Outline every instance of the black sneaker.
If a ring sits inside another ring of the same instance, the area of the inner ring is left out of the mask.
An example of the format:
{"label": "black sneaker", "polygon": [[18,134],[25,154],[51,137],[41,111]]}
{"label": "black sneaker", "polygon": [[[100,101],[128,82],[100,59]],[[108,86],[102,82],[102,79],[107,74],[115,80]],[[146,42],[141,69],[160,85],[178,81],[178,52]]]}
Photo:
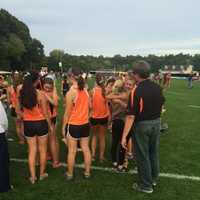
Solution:
{"label": "black sneaker", "polygon": [[132,188],[137,191],[140,192],[146,193],[149,194],[153,193],[153,189],[151,188],[147,189],[141,188],[138,184],[134,183],[136,184],[133,184]]}

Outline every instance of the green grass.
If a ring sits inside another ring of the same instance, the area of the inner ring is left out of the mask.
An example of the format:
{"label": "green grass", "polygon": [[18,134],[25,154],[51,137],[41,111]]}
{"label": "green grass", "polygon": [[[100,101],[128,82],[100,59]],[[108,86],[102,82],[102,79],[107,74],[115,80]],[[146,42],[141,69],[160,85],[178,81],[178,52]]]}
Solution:
{"label": "green grass", "polygon": [[[152,195],[146,195],[135,192],[131,188],[132,183],[136,180],[136,176],[125,174],[119,174],[94,170],[92,180],[88,181],[82,179],[82,169],[76,169],[76,180],[71,183],[66,182],[63,175],[66,169],[65,168],[57,169],[52,169],[49,164],[48,169],[49,179],[31,186],[27,180],[28,174],[28,164],[11,162],[11,179],[15,189],[7,194],[0,194],[0,200],[30,200],[34,199],[51,200],[59,200],[70,199],[74,200],[85,199],[104,200],[111,199],[120,200],[133,199],[137,200],[141,199],[168,200],[174,199],[179,200],[185,199],[192,200],[196,200],[200,199],[199,186],[200,188],[200,182],[185,180],[179,180],[167,178],[161,178],[158,186]],[[184,80],[174,80],[170,89],[165,92],[166,98],[166,106],[167,111],[162,118],[170,125],[167,134],[161,136],[160,149],[161,172],[168,173],[174,173],[188,175],[200,176],[200,155],[199,157],[200,148],[199,144],[200,138],[199,127],[200,109],[187,107],[190,105],[200,105],[200,82],[195,82],[193,90],[188,89]],[[27,158],[27,147],[18,145],[16,139],[13,143],[9,143],[10,155],[13,158]],[[110,135],[108,132],[107,137],[107,145],[106,158],[110,159]],[[66,147],[61,143],[61,159],[64,163],[66,159]],[[106,164],[102,165],[97,162],[93,164],[97,166],[111,167],[109,160]],[[59,120],[58,127],[58,135],[61,135],[61,120]],[[80,152],[77,159],[77,163],[82,163],[82,155]],[[13,133],[14,127],[12,119],[10,119],[10,128]],[[60,114],[59,119],[62,117],[62,100],[59,109]],[[133,168],[135,164],[131,163],[130,168]],[[88,84],[91,88],[92,81]]]}

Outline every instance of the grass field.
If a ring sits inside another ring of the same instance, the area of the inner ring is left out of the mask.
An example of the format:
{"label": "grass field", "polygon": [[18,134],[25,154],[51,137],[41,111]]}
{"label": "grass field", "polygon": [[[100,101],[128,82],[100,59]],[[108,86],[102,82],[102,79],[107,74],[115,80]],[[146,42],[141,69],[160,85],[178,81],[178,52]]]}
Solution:
{"label": "grass field", "polygon": [[[200,185],[200,181],[189,180],[185,179],[167,178],[161,177],[160,181],[153,194],[147,195],[135,192],[131,188],[132,184],[136,179],[136,175],[124,174],[119,174],[109,171],[93,170],[93,177],[90,181],[82,179],[82,169],[76,168],[76,178],[74,182],[67,182],[64,177],[65,168],[53,169],[48,165],[49,178],[34,185],[30,185],[28,179],[28,167],[27,163],[11,162],[11,179],[15,189],[7,194],[0,194],[0,200],[62,200],[66,199],[77,200],[87,199],[102,200],[107,200],[112,199],[119,200],[138,199],[171,200],[180,200],[184,199],[191,200],[196,200],[200,199],[200,195],[199,191]],[[172,84],[172,88],[165,92],[166,98],[166,107],[167,111],[162,119],[169,124],[169,129],[167,133],[161,136],[160,152],[161,168],[161,173],[169,173],[200,177],[200,106],[200,82],[194,82],[194,89],[188,89],[184,80],[173,80]],[[16,140],[9,143],[10,153],[10,157],[23,159],[27,158],[27,149],[26,145],[22,146],[18,145]],[[65,163],[66,155],[66,147],[61,143],[61,160]],[[109,161],[110,157],[110,135],[108,132],[107,139],[107,152],[106,156]],[[111,167],[110,161],[102,165],[96,161],[93,165],[103,167]],[[77,163],[82,163],[82,153],[78,154]],[[14,125],[10,119],[10,131],[14,133]],[[58,134],[60,135],[61,124],[59,120],[58,127]],[[130,169],[134,168],[135,163],[130,163]],[[60,103],[59,111],[62,113],[62,103]],[[61,118],[62,114],[58,117]]]}

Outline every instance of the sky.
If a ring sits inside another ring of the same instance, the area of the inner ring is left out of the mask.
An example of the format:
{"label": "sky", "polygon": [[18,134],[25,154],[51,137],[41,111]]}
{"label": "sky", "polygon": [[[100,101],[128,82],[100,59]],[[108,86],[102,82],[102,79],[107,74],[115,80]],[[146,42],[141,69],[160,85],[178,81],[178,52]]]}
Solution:
{"label": "sky", "polygon": [[40,40],[43,44],[47,55],[52,49],[61,49],[70,54],[79,55],[97,55],[112,56],[118,54],[125,55],[143,55],[154,54],[158,55],[184,53],[189,53],[191,54],[200,53],[200,26],[199,24],[200,14],[199,10],[200,6],[200,0],[117,0],[0,0],[0,8],[5,9],[22,21],[28,26],[32,37]]}

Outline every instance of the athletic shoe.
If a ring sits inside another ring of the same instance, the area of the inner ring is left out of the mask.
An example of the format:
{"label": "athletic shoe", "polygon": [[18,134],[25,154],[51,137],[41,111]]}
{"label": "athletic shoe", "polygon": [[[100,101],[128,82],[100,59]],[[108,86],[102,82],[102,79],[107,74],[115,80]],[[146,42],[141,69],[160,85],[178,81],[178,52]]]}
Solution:
{"label": "athletic shoe", "polygon": [[59,162],[55,163],[52,163],[52,167],[55,169],[61,167],[61,163]]}
{"label": "athletic shoe", "polygon": [[117,162],[113,162],[112,165],[114,169],[117,168],[118,165]]}
{"label": "athletic shoe", "polygon": [[44,173],[44,174],[40,176],[39,180],[41,181],[47,178],[48,178],[48,173]]}
{"label": "athletic shoe", "polygon": [[66,180],[69,181],[73,181],[74,180],[74,176],[72,175],[68,175],[66,172],[65,177],[66,175]]}
{"label": "athletic shoe", "polygon": [[38,178],[34,178],[30,177],[29,180],[31,184],[35,184],[35,183],[37,179]]}
{"label": "athletic shoe", "polygon": [[91,174],[84,174],[84,179],[89,180],[91,178]]}
{"label": "athletic shoe", "polygon": [[134,159],[134,155],[132,153],[128,153],[127,152],[126,157],[128,160],[133,160]]}
{"label": "athletic shoe", "polygon": [[157,182],[153,181],[152,186],[155,187],[157,186]]}
{"label": "athletic shoe", "polygon": [[138,184],[134,183],[136,184],[133,184],[132,188],[137,191],[140,192],[146,193],[149,194],[153,193],[153,189],[151,188],[147,189],[141,188]]}
{"label": "athletic shoe", "polygon": [[124,173],[128,172],[128,169],[125,167],[117,167],[116,171],[119,173]]}
{"label": "athletic shoe", "polygon": [[77,148],[77,152],[82,152],[82,149],[81,148]]}

